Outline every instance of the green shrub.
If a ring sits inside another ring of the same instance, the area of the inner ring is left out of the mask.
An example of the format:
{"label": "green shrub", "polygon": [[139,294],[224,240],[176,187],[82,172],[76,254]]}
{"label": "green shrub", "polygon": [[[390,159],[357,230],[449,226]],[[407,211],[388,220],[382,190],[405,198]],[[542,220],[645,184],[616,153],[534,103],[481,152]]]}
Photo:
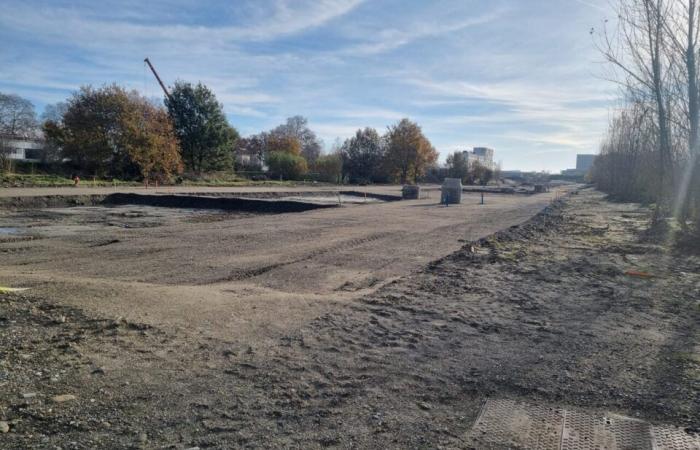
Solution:
{"label": "green shrub", "polygon": [[337,154],[331,154],[319,156],[314,165],[320,181],[332,183],[340,183],[342,179],[342,174],[343,164],[341,156]]}
{"label": "green shrub", "polygon": [[306,161],[303,157],[284,152],[273,152],[268,155],[267,163],[268,163],[269,170],[275,177],[279,177],[290,180],[299,180],[307,173],[308,169]]}

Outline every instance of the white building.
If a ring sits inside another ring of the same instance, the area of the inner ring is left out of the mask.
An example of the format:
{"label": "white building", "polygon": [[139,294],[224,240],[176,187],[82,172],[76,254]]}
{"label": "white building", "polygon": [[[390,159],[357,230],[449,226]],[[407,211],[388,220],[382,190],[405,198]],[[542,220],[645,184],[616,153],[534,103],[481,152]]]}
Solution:
{"label": "white building", "polygon": [[41,154],[45,144],[43,140],[38,138],[10,137],[4,137],[0,136],[0,149],[4,149],[8,154],[8,159],[22,161],[37,162],[41,160]]}
{"label": "white building", "polygon": [[466,150],[462,152],[467,163],[470,165],[475,162],[483,166],[492,170],[495,169],[494,156],[495,151],[493,149],[485,147],[474,147],[472,151]]}
{"label": "white building", "polygon": [[561,171],[561,175],[566,176],[575,177],[579,177],[587,175],[592,169],[596,159],[598,155],[594,154],[578,154],[576,161],[576,169],[567,169]]}

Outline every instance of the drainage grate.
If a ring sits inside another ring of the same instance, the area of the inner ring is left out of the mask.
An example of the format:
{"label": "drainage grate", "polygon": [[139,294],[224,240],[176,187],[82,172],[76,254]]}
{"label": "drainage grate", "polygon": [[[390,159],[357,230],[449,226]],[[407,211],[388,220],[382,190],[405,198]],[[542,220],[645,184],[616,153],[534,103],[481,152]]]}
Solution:
{"label": "drainage grate", "polygon": [[675,427],[667,426],[651,426],[651,433],[654,450],[663,450],[667,449],[676,450],[700,450],[700,436],[687,434],[684,430]]}
{"label": "drainage grate", "polygon": [[563,416],[563,410],[543,406],[529,405],[509,400],[487,400],[471,433],[471,437],[476,447],[480,449],[489,448],[502,448],[544,450],[557,450],[560,442]]}
{"label": "drainage grate", "polygon": [[652,450],[649,425],[645,422],[620,416],[594,416],[580,412],[566,411],[562,436],[561,450]]}
{"label": "drainage grate", "polygon": [[566,410],[502,399],[486,401],[476,422],[466,437],[474,448],[481,449],[542,450],[700,450],[700,437],[687,434],[683,430],[668,426],[653,426],[641,420],[612,414],[608,415],[590,414],[582,411]]}

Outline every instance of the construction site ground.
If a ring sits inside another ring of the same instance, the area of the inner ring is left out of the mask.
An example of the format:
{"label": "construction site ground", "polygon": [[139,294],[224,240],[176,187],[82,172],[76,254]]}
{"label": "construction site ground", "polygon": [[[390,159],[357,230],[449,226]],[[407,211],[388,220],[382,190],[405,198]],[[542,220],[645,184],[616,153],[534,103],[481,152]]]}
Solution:
{"label": "construction site ground", "polygon": [[[600,193],[586,189],[550,206],[555,195],[488,195],[484,206],[478,194],[465,195],[462,205],[443,207],[436,199],[360,204],[288,214],[261,214],[129,206],[0,210],[0,284],[29,288],[25,292],[0,294],[0,432],[2,448],[588,448],[573,441],[596,442],[606,436],[608,448],[627,448],[620,430],[652,449],[665,439],[694,449],[700,417],[700,337],[700,258],[673,252],[667,243],[644,238],[651,211],[638,205],[607,202]],[[600,424],[590,440],[576,426],[587,421]],[[548,411],[539,423],[539,410]]]}

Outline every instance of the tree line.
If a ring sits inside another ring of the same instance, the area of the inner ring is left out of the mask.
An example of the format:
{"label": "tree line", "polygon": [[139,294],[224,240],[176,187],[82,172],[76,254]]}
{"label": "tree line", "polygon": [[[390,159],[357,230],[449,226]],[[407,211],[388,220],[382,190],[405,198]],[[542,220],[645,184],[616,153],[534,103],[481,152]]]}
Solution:
{"label": "tree line", "polygon": [[458,151],[449,155],[446,160],[447,166],[447,176],[451,178],[456,178],[461,179],[463,184],[472,185],[480,185],[484,186],[494,179],[498,180],[500,177],[500,166],[497,164],[495,168],[487,167],[477,161],[470,162],[463,152]]}
{"label": "tree line", "polygon": [[[243,138],[227,121],[223,107],[206,85],[177,81],[162,105],[156,104],[138,93],[113,84],[97,88],[90,86],[82,87],[66,101],[47,106],[41,120],[37,119],[32,103],[17,96],[0,94],[0,136],[14,136],[30,134],[38,128],[42,130],[46,143],[42,158],[46,162],[66,161],[73,170],[85,175],[126,179],[158,179],[165,181],[184,172],[198,174],[215,171],[233,171],[237,154],[239,161],[236,171],[260,173],[266,168],[268,176],[290,180],[311,177],[323,181],[341,183],[417,182],[437,161],[439,155],[417,123],[404,119],[388,127],[383,135],[373,128],[361,129],[343,143],[337,143],[330,153],[324,154],[323,143],[311,129],[306,118],[295,115],[271,130]],[[4,155],[0,144],[0,159]]]}
{"label": "tree line", "polygon": [[597,44],[611,71],[611,77],[622,90],[624,103],[613,116],[591,174],[592,180],[598,188],[618,199],[651,203],[655,205],[654,223],[667,223],[667,219],[673,217],[685,231],[700,232],[700,179],[698,155],[700,140],[700,94],[699,63],[700,9],[697,0],[618,0],[616,4],[618,20],[616,30],[593,31]]}
{"label": "tree line", "polygon": [[286,123],[268,132],[264,132],[241,140],[239,147],[249,155],[254,155],[258,165],[267,162],[270,173],[292,179],[311,171],[323,181],[334,182],[369,183],[396,182],[415,182],[425,174],[426,170],[437,162],[438,154],[417,123],[404,119],[389,127],[383,136],[375,128],[358,129],[355,135],[341,143],[336,144],[329,154],[321,154],[322,144],[308,128],[306,118],[297,116],[288,119]]}

